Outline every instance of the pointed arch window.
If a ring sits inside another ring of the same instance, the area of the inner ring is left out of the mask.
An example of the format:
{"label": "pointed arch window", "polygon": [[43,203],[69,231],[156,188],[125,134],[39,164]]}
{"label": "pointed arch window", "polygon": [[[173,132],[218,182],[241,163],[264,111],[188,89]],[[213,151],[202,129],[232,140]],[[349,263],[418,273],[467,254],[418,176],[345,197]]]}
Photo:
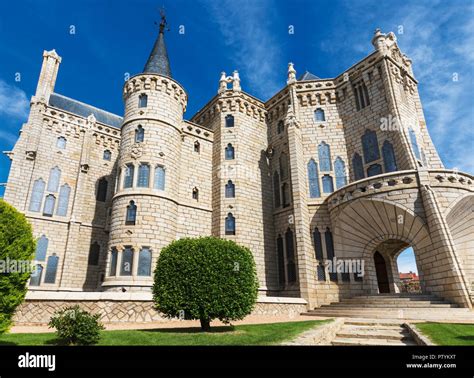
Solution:
{"label": "pointed arch window", "polygon": [[50,173],[48,181],[48,185],[47,190],[50,192],[56,192],[58,191],[61,174],[61,172],[60,168],[56,166],[50,170]]}
{"label": "pointed arch window", "polygon": [[128,206],[127,207],[126,216],[126,220],[125,224],[128,225],[135,225],[136,223],[137,207],[134,201],[130,201]]}
{"label": "pointed arch window", "polygon": [[419,148],[417,140],[415,131],[411,128],[409,128],[409,134],[413,152],[414,152],[416,159],[421,160],[421,157]]}
{"label": "pointed arch window", "polygon": [[137,143],[142,142],[144,141],[144,137],[145,131],[144,129],[140,124],[135,131],[135,142]]}
{"label": "pointed arch window", "polygon": [[147,103],[148,97],[146,94],[140,94],[139,97],[139,108],[147,107]]}
{"label": "pointed arch window", "polygon": [[56,197],[53,195],[51,194],[46,196],[43,211],[43,215],[46,216],[51,216],[54,214],[54,210],[56,201]]}
{"label": "pointed arch window", "polygon": [[34,182],[30,201],[29,211],[35,212],[39,212],[41,208],[42,201],[45,189],[45,182],[40,178]]}
{"label": "pointed arch window", "polygon": [[309,190],[310,198],[317,198],[321,196],[319,185],[318,169],[317,164],[314,160],[315,159],[310,159],[307,166],[308,174]]}
{"label": "pointed arch window", "polygon": [[321,234],[318,228],[317,227],[314,229],[313,236],[315,252],[316,259],[321,261],[324,259],[323,254],[323,250],[322,243]]}
{"label": "pointed arch window", "polygon": [[283,133],[285,128],[283,120],[279,120],[281,121],[278,121],[277,128],[277,133],[279,134]]}
{"label": "pointed arch window", "polygon": [[192,198],[197,201],[199,200],[199,189],[196,187],[194,187],[192,193]]}
{"label": "pointed arch window", "polygon": [[103,160],[110,161],[111,161],[112,154],[110,150],[105,150],[103,153]]}
{"label": "pointed arch window", "polygon": [[116,276],[118,257],[118,252],[116,248],[112,248],[111,250],[110,265],[109,276]]}
{"label": "pointed arch window", "polygon": [[49,239],[44,235],[42,235],[38,240],[37,242],[35,256],[35,260],[38,261],[44,261],[46,258],[47,251],[49,243]]}
{"label": "pointed arch window", "polygon": [[148,163],[143,163],[139,165],[138,170],[138,176],[137,187],[141,187],[148,188],[149,186],[150,171],[150,167]]}
{"label": "pointed arch window", "polygon": [[319,108],[317,108],[314,113],[315,117],[315,120],[318,122],[324,122],[325,120],[325,113],[323,109]]}
{"label": "pointed arch window", "polygon": [[227,116],[226,114],[225,121],[225,127],[234,127],[234,116],[230,114],[228,114]]}
{"label": "pointed arch window", "polygon": [[133,250],[132,248],[128,246],[129,247],[125,247],[122,253],[122,257],[120,273],[121,276],[130,276],[132,275],[133,263]]}
{"label": "pointed arch window", "polygon": [[52,254],[54,255],[49,256],[47,262],[44,283],[47,283],[54,284],[55,282],[57,271],[59,258],[56,254]]}
{"label": "pointed arch window", "polygon": [[[329,260],[333,260],[335,256],[334,249],[333,238],[332,233],[329,228],[327,228],[325,234],[325,241],[326,245],[327,259]],[[330,272],[329,275],[331,281],[337,281],[337,272]]]}
{"label": "pointed arch window", "polygon": [[286,180],[288,177],[288,159],[286,154],[284,153],[283,152],[280,156],[279,160],[280,168],[280,174],[281,180]]}
{"label": "pointed arch window", "polygon": [[274,200],[274,204],[275,208],[281,206],[280,189],[280,180],[279,175],[277,171],[276,170],[273,174],[273,184]]}
{"label": "pointed arch window", "polygon": [[139,254],[138,265],[137,275],[140,276],[150,276],[151,274],[151,269],[152,255],[150,250],[148,247],[144,247],[140,250]]}
{"label": "pointed arch window", "polygon": [[347,185],[347,180],[345,163],[341,157],[336,157],[336,159],[334,163],[334,167],[336,180],[336,188],[338,189],[346,185]]}
{"label": "pointed arch window", "polygon": [[356,152],[353,156],[352,161],[353,168],[355,181],[365,178],[365,176],[362,159],[360,155]]}
{"label": "pointed arch window", "polygon": [[292,283],[296,282],[296,269],[294,249],[293,231],[289,228],[285,234],[286,247],[287,267],[287,271],[288,283]]}
{"label": "pointed arch window", "polygon": [[60,149],[65,149],[67,141],[65,137],[61,136],[57,138],[56,147]]}
{"label": "pointed arch window", "polygon": [[282,185],[282,199],[283,207],[286,207],[290,206],[290,188],[287,182]]}
{"label": "pointed arch window", "polygon": [[331,175],[325,174],[324,176],[323,174],[322,181],[323,193],[331,193],[334,191],[333,180],[333,179]]}
{"label": "pointed arch window", "polygon": [[195,141],[194,144],[194,152],[199,153],[200,153],[200,143],[199,141]]}
{"label": "pointed arch window", "polygon": [[318,154],[320,169],[322,171],[330,171],[331,169],[331,160],[330,149],[329,145],[325,142],[324,141],[319,144],[318,149]]}
{"label": "pointed arch window", "polygon": [[235,219],[232,213],[228,213],[227,217],[225,219],[225,234],[228,235],[235,235],[236,233],[236,224]]}
{"label": "pointed arch window", "polygon": [[88,259],[88,265],[97,266],[99,262],[100,252],[100,245],[96,242],[94,242],[90,247]]}
{"label": "pointed arch window", "polygon": [[380,154],[379,149],[377,136],[376,132],[372,130],[367,129],[361,139],[363,148],[364,160],[366,164],[376,160],[380,158]]}
{"label": "pointed arch window", "polygon": [[103,178],[100,178],[98,182],[97,189],[96,200],[100,202],[104,202],[106,201],[108,188],[108,183],[107,179]]}
{"label": "pointed arch window", "polygon": [[285,267],[284,252],[284,248],[283,239],[280,234],[279,236],[278,234],[277,243],[277,254],[278,272],[278,276],[279,284],[283,286],[286,280],[285,275]]}
{"label": "pointed arch window", "polygon": [[234,148],[232,144],[230,143],[226,146],[225,151],[225,160],[233,160],[235,157],[234,152]]}
{"label": "pointed arch window", "polygon": [[235,196],[235,184],[231,181],[233,180],[228,180],[227,184],[225,186],[225,197],[228,198],[234,198]]}
{"label": "pointed arch window", "polygon": [[58,205],[56,212],[56,215],[61,216],[66,216],[67,214],[71,189],[69,185],[67,184],[63,184],[65,185],[62,185],[59,192]]}
{"label": "pointed arch window", "polygon": [[42,275],[43,271],[43,266],[39,264],[38,263],[35,267],[35,268],[31,275],[30,282],[30,286],[40,286],[41,282]]}
{"label": "pointed arch window", "polygon": [[155,167],[154,187],[156,189],[161,190],[165,190],[166,172],[165,168],[163,166],[159,165]]}
{"label": "pointed arch window", "polygon": [[126,188],[131,188],[133,187],[134,177],[134,165],[132,164],[127,164],[125,168],[125,175],[123,187]]}
{"label": "pointed arch window", "polygon": [[397,171],[397,166],[393,146],[389,141],[385,140],[382,147],[382,153],[384,162],[385,172],[392,172]]}
{"label": "pointed arch window", "polygon": [[383,173],[382,170],[382,166],[379,164],[372,164],[372,165],[368,167],[367,172],[367,176],[369,177],[381,174]]}

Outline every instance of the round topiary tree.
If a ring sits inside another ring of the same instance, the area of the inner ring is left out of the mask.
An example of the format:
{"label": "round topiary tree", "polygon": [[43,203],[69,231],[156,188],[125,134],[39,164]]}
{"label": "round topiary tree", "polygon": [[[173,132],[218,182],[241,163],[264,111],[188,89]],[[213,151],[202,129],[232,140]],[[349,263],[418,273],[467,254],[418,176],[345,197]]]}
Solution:
{"label": "round topiary tree", "polygon": [[211,319],[219,319],[225,323],[242,319],[252,311],[257,299],[258,285],[255,263],[251,251],[247,248],[238,245],[232,241],[209,237],[204,237],[195,239],[187,238],[175,241],[161,251],[154,274],[153,298],[158,310],[170,317],[177,317],[183,319],[200,319],[202,331],[209,331]]}
{"label": "round topiary tree", "polygon": [[16,308],[23,301],[27,291],[26,285],[31,273],[31,261],[35,251],[36,243],[33,237],[31,226],[26,219],[24,215],[20,213],[13,207],[0,198],[0,334],[6,331],[9,327]]}

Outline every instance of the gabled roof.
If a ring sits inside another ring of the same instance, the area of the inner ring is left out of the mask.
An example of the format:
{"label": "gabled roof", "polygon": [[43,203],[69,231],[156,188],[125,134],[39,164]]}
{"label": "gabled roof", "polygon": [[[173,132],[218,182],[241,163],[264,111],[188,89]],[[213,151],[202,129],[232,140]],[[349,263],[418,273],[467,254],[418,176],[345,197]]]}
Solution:
{"label": "gabled roof", "polygon": [[321,79],[308,71],[304,71],[306,72],[300,76],[298,80],[299,81],[307,81],[313,80],[317,80]]}

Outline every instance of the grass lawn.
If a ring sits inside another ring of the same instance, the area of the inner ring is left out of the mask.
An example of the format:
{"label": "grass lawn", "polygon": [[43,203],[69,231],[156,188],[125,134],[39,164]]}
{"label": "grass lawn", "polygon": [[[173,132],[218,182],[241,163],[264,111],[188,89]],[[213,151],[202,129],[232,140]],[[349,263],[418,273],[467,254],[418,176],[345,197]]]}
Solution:
{"label": "grass lawn", "polygon": [[419,323],[415,325],[422,333],[430,338],[435,344],[442,345],[474,345],[474,324],[439,323],[434,323],[428,322],[426,323]]}
{"label": "grass lawn", "polygon": [[[102,335],[99,345],[270,345],[293,339],[299,334],[327,321],[327,320],[320,321],[306,321],[264,324],[260,324],[213,327],[209,333],[202,333],[199,328],[181,328],[137,330],[123,330],[101,331]],[[0,345],[58,345],[55,333],[22,334],[16,333],[14,334],[5,334],[0,336]]]}

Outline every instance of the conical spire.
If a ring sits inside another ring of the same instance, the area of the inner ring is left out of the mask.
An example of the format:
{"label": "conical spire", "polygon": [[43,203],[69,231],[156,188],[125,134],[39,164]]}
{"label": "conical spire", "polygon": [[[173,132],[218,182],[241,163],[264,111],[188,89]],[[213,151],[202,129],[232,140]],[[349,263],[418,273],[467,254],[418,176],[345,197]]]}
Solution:
{"label": "conical spire", "polygon": [[164,31],[167,24],[165,16],[163,12],[161,12],[161,21],[159,27],[159,34],[156,40],[153,48],[146,64],[144,68],[143,73],[153,73],[163,75],[172,78],[169,60],[165,43],[164,36]]}

